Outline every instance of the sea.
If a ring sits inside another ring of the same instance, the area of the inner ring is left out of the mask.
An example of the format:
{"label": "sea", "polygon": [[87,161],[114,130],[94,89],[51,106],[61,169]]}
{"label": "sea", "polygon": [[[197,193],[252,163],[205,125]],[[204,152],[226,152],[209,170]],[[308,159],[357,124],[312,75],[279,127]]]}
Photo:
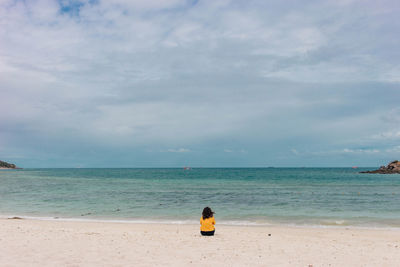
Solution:
{"label": "sea", "polygon": [[367,227],[400,228],[400,174],[359,174],[360,171],[374,168],[201,168],[185,169],[181,168],[153,169],[106,168],[86,169],[72,168],[68,169],[36,169],[0,170],[0,217],[14,217],[56,220],[80,220],[113,221],[132,223],[198,224],[203,208],[209,205],[215,212],[215,217],[218,224],[258,226],[265,225],[281,225],[323,227]]}

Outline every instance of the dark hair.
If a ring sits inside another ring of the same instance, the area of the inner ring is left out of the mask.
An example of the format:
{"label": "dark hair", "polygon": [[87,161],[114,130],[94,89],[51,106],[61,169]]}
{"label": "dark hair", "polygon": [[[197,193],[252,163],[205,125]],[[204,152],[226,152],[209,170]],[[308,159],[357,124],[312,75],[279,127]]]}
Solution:
{"label": "dark hair", "polygon": [[203,219],[212,218],[214,214],[214,212],[210,209],[212,208],[206,207],[203,210],[202,215]]}

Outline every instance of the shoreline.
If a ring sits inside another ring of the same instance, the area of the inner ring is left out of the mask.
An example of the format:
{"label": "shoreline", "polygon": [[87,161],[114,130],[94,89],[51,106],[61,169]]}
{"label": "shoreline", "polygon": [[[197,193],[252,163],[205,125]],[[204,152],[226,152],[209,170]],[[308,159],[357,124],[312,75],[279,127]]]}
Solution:
{"label": "shoreline", "polygon": [[135,224],[118,223],[62,221],[51,221],[24,219],[20,220],[0,219],[0,240],[6,246],[0,246],[0,265],[13,266],[27,265],[32,266],[119,266],[123,265],[152,266],[288,266],[400,266],[400,231],[385,229],[305,228],[260,226],[256,227],[219,225],[217,221],[215,237],[202,237],[199,232],[199,225]]}
{"label": "shoreline", "polygon": [[[102,223],[108,224],[109,223],[134,224],[167,225],[199,225],[199,221],[190,219],[186,220],[152,219],[148,219],[144,218],[136,219],[109,218],[71,217],[43,216],[32,216],[12,214],[13,215],[5,214],[0,214],[0,220],[22,220],[45,221],[75,222]],[[308,229],[348,229],[373,230],[377,229],[386,230],[400,231],[400,226],[378,225],[363,225],[341,224],[340,223],[334,224],[311,224],[291,222],[287,223],[272,221],[265,222],[245,220],[217,220],[217,224],[225,226],[252,227],[282,227]]]}

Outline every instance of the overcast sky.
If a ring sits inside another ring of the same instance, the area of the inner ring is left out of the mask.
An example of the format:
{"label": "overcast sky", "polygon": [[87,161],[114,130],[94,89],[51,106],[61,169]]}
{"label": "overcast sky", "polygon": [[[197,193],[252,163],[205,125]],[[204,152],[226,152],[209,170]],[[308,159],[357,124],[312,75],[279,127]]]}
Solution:
{"label": "overcast sky", "polygon": [[20,1],[0,0],[0,159],[15,163],[22,167],[179,167],[188,165],[193,167],[340,166],[378,166],[400,157],[400,1],[372,0],[293,1],[163,0],[100,0]]}

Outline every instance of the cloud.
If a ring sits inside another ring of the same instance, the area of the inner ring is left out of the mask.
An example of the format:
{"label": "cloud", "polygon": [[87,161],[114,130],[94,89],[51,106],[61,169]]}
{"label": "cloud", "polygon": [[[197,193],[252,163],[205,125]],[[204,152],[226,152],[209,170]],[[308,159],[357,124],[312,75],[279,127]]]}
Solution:
{"label": "cloud", "polygon": [[181,148],[177,149],[168,149],[167,152],[178,153],[183,153],[190,152],[190,149],[184,148]]}
{"label": "cloud", "polygon": [[364,153],[368,154],[373,153],[380,153],[380,150],[376,149],[350,149],[346,148],[341,152],[346,153]]}
{"label": "cloud", "polygon": [[386,152],[391,153],[400,153],[400,146],[396,146],[391,148],[386,149]]}
{"label": "cloud", "polygon": [[378,134],[372,136],[372,139],[377,139],[388,140],[386,139],[393,140],[400,139],[400,131],[388,131],[386,132],[382,132]]}
{"label": "cloud", "polygon": [[[232,157],[232,165],[279,161],[276,156],[293,149],[306,156],[305,151],[341,151],[345,147],[351,148],[370,147],[385,151],[397,140],[398,86],[399,55],[396,51],[400,40],[397,35],[399,7],[392,1],[325,1],[311,2],[251,1],[245,4],[239,1],[193,1],[175,0],[153,1],[99,1],[7,0],[0,3],[0,135],[0,156],[25,155],[27,159],[20,163],[35,166],[37,162],[28,161],[40,152],[41,162],[59,161],[74,164],[72,154],[97,166],[102,164],[92,159],[96,151],[102,151],[102,162],[108,162],[112,154],[116,161],[127,158],[144,158],[147,150],[156,151],[161,147],[179,151],[179,147],[191,147],[194,162],[208,157],[209,162],[225,162],[223,157]],[[181,164],[179,154],[175,153],[165,165]],[[165,153],[161,153],[155,165],[164,161]]]}
{"label": "cloud", "polygon": [[295,149],[291,149],[291,152],[295,155],[299,155],[300,153]]}

